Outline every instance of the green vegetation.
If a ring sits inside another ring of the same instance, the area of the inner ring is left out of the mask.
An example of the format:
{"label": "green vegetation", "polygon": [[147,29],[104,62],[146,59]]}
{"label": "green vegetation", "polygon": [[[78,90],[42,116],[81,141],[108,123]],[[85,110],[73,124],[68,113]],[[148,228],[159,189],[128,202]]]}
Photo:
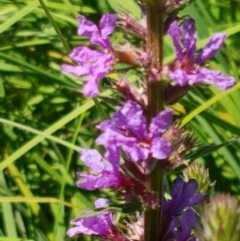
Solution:
{"label": "green vegetation", "polygon": [[[94,139],[98,134],[94,126],[101,121],[101,112],[108,116],[112,113],[111,107],[103,100],[112,96],[111,90],[104,92],[104,98],[99,98],[97,102],[84,98],[79,92],[82,85],[76,78],[62,73],[60,67],[62,63],[71,61],[67,58],[68,51],[75,46],[86,44],[87,39],[77,36],[76,31],[78,24],[76,18],[77,14],[83,14],[95,20],[99,18],[103,12],[117,12],[119,8],[129,10],[137,17],[141,16],[139,10],[133,0],[45,0],[46,8],[42,6],[43,0],[1,0],[0,6],[0,129],[0,241],[18,241],[22,240],[47,241],[61,241],[65,239],[65,233],[72,218],[77,216],[83,209],[92,207],[92,202],[98,194],[81,190],[75,187],[76,176],[75,172],[84,168],[79,160],[78,151],[79,146],[94,147]],[[175,114],[183,116],[183,125],[188,124],[194,131],[199,142],[207,145],[214,144],[218,145],[240,135],[240,83],[227,92],[220,92],[215,87],[207,88],[196,88],[187,95],[179,104],[174,106]],[[229,35],[221,52],[209,64],[215,69],[219,69],[225,73],[234,75],[237,80],[240,73],[240,3],[232,0],[219,0],[205,1],[198,0],[185,9],[182,15],[191,15],[196,21],[198,33],[198,48],[202,48],[212,34],[221,31]],[[240,197],[240,142],[237,137],[236,140],[218,150],[198,159],[209,169],[211,181],[217,180],[215,190],[219,192],[229,192]],[[169,44],[170,40],[166,37],[165,63],[171,61],[174,56]],[[117,33],[120,39],[122,33]]]}

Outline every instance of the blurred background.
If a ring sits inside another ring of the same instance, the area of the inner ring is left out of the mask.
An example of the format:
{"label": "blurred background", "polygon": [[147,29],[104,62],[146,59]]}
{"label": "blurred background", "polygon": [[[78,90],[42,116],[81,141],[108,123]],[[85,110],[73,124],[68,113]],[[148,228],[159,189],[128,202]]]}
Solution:
{"label": "blurred background", "polygon": [[[137,18],[141,19],[141,12],[134,0],[49,0],[44,2],[51,16],[47,15],[39,0],[0,0],[0,162],[0,241],[30,240],[39,241],[61,241],[66,239],[65,234],[70,225],[70,220],[77,216],[84,209],[93,207],[92,203],[101,192],[88,192],[75,187],[76,171],[85,170],[79,159],[78,147],[95,147],[94,140],[98,133],[94,126],[101,121],[101,110],[110,116],[114,109],[99,97],[101,108],[91,100],[83,97],[80,92],[82,84],[75,77],[61,73],[60,65],[64,63],[69,63],[67,46],[63,44],[63,37],[71,49],[80,45],[89,45],[89,39],[77,36],[78,23],[75,16],[82,14],[97,23],[103,12],[112,12],[127,11]],[[211,182],[217,180],[214,191],[231,193],[239,197],[240,191],[240,142],[238,138],[240,134],[240,83],[227,92],[221,92],[214,87],[208,88],[195,88],[177,104],[173,106],[176,115],[183,119],[183,123],[192,128],[199,143],[207,145],[217,145],[236,138],[234,141],[218,150],[199,158],[198,162],[203,164],[209,169]],[[235,76],[237,80],[240,73],[240,0],[213,0],[205,1],[197,0],[181,12],[181,16],[190,16],[195,19],[198,33],[198,46],[199,50],[204,46],[211,35],[217,32],[224,32],[229,36],[220,52],[208,63],[212,68]],[[166,64],[174,59],[170,39],[166,36],[164,59]],[[125,38],[123,32],[117,29],[112,42]],[[114,103],[114,96],[111,91],[104,91],[103,96]],[[126,76],[137,81],[137,76],[130,72]],[[100,195],[106,197],[112,194],[106,190]],[[60,30],[62,38],[56,30]],[[83,237],[75,240],[84,240]]]}

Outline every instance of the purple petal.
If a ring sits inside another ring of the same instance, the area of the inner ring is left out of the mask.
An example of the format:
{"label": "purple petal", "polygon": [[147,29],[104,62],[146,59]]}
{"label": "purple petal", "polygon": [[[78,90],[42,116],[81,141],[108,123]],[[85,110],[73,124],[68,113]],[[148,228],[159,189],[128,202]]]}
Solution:
{"label": "purple petal", "polygon": [[96,200],[95,200],[94,204],[95,208],[100,208],[108,206],[109,202],[110,201],[106,198],[100,198]]}
{"label": "purple petal", "polygon": [[114,30],[116,23],[116,15],[112,14],[104,14],[101,19],[99,24],[99,28],[101,33],[101,37],[100,37],[97,35],[92,35],[91,39],[91,43],[100,45],[101,46],[106,49],[111,49],[111,45],[110,40],[108,37]]}
{"label": "purple petal", "polygon": [[[105,130],[96,140],[96,143],[100,145],[102,145],[106,147],[110,147],[112,151],[113,146],[114,147],[120,147],[123,143],[131,144],[136,142],[136,139],[134,138],[124,136],[122,133],[115,130],[114,131],[115,125],[114,128],[110,128]],[[104,123],[105,122],[101,123],[104,124]]]}
{"label": "purple petal", "polygon": [[195,59],[195,63],[200,64],[204,62],[206,60],[214,56],[221,47],[226,37],[227,37],[226,34],[220,33],[216,33],[218,34],[213,35],[207,44],[204,48]]}
{"label": "purple petal", "polygon": [[98,79],[94,76],[92,76],[90,75],[87,80],[87,81],[82,90],[82,92],[84,95],[85,96],[91,98],[95,96],[99,93],[99,88],[98,86],[100,79]]}
{"label": "purple petal", "polygon": [[107,13],[103,15],[100,21],[99,25],[101,32],[101,34],[104,39],[108,37],[111,33],[112,34],[116,25],[116,15],[114,14],[107,14]]}
{"label": "purple petal", "polygon": [[179,223],[178,217],[174,217],[171,224],[173,233],[177,241],[188,241],[191,236],[192,229],[196,226],[197,222],[197,218],[196,214],[193,210],[189,209],[182,213],[180,218],[180,222]]}
{"label": "purple petal", "polygon": [[171,143],[166,140],[163,138],[156,138],[152,141],[151,152],[153,157],[160,160],[166,159],[171,153]]}
{"label": "purple petal", "polygon": [[78,227],[74,227],[69,229],[66,234],[68,237],[72,237],[77,236],[81,234],[93,235],[98,233],[94,232],[90,229],[79,225]]}
{"label": "purple petal", "polygon": [[183,70],[180,68],[177,69],[173,71],[169,71],[169,75],[168,73],[170,79],[174,81],[179,85],[183,87],[183,86],[187,86],[188,84],[188,76],[185,70]]}
{"label": "purple petal", "polygon": [[182,32],[179,26],[178,25],[177,21],[173,21],[169,27],[168,31],[167,33],[171,36],[175,50],[176,55],[178,60],[180,60],[181,61],[184,57],[184,55],[182,51],[181,42]]}
{"label": "purple petal", "polygon": [[66,73],[70,73],[76,76],[77,77],[79,77],[85,75],[89,73],[89,67],[87,66],[74,66],[65,64],[61,66],[61,70]]}
{"label": "purple petal", "polygon": [[78,29],[78,34],[81,36],[86,36],[90,38],[90,40],[93,35],[96,36],[98,36],[100,39],[100,34],[97,26],[92,22],[88,20],[83,16],[79,15],[81,16],[78,16],[78,20],[80,23],[80,25]]}
{"label": "purple petal", "polygon": [[[76,66],[67,65],[63,65],[62,68],[63,71],[69,73],[71,73],[78,77],[80,76],[89,74],[92,67],[91,66],[102,58],[103,58],[104,54],[98,51],[95,51],[90,49],[86,47],[78,47],[73,49],[69,56],[72,60],[80,64]],[[106,56],[105,58],[104,56],[104,62],[105,60]]]}
{"label": "purple petal", "polygon": [[124,125],[132,131],[138,139],[141,139],[145,137],[146,135],[146,120],[143,114],[143,112],[141,108],[136,102],[132,101],[127,101],[121,109],[114,115],[114,119],[116,119],[120,121]]}
{"label": "purple petal", "polygon": [[210,70],[206,68],[202,68],[199,70],[198,77],[198,81],[189,80],[191,85],[197,82],[203,81],[207,83],[216,85],[220,90],[226,90],[232,87],[236,84],[236,79],[232,76],[227,76],[222,73],[223,72]]}
{"label": "purple petal", "polygon": [[101,236],[111,234],[113,228],[112,219],[112,214],[107,211],[101,214],[97,214],[94,216],[84,217],[80,217],[71,221],[72,226],[73,225],[77,227],[69,229],[67,233],[67,236],[71,237],[76,236],[81,234],[92,235],[97,235]]}
{"label": "purple petal", "polygon": [[115,127],[114,122],[111,120],[105,120],[103,121],[95,127],[99,128],[97,129],[104,130],[108,130],[110,127],[110,129],[113,128],[114,130]]}
{"label": "purple petal", "polygon": [[[113,147],[120,148],[126,152],[126,154],[128,154],[132,161],[144,160],[148,157],[149,151],[147,148],[144,148],[140,146],[138,141],[137,139],[133,137],[129,137],[125,136],[120,132],[115,131],[111,129],[107,129],[96,139],[96,143],[105,147],[107,151],[106,153],[107,157],[111,156],[111,152]],[[106,127],[105,124],[110,122],[105,121],[107,122],[102,122],[101,127]]]}
{"label": "purple petal", "polygon": [[103,54],[99,55],[97,60],[94,62],[92,64],[89,68],[89,79],[88,77],[87,82],[85,85],[83,89],[83,94],[88,97],[93,97],[97,95],[99,91],[99,87],[98,87],[100,80],[104,78],[107,74],[111,68],[113,63],[113,59],[112,55],[108,54]]}
{"label": "purple petal", "polygon": [[80,152],[81,154],[81,160],[85,163],[87,167],[93,171],[101,172],[105,167],[105,164],[103,162],[102,156],[100,155],[98,151],[93,149],[92,150],[84,149],[86,148],[81,148]]}
{"label": "purple petal", "polygon": [[168,109],[161,112],[155,117],[152,120],[150,125],[149,130],[152,136],[156,137],[163,133],[168,129],[172,122],[173,117],[172,116],[173,112],[172,109]]}
{"label": "purple petal", "polygon": [[112,33],[115,27],[116,21],[116,16],[112,14],[104,14],[101,19],[100,22],[99,28],[92,22],[88,20],[84,17],[79,15],[78,19],[80,23],[80,25],[78,29],[78,34],[81,36],[85,36],[89,37],[92,44],[96,44],[106,49],[110,49],[111,48],[111,44],[108,35]]}
{"label": "purple petal", "polygon": [[186,74],[186,76],[188,80],[188,85],[190,85],[190,86],[198,83],[203,82],[203,81],[205,78],[204,74],[202,73],[202,69],[200,66],[199,68],[194,70],[193,68],[192,72]]}
{"label": "purple petal", "polygon": [[189,209],[185,211],[181,214],[181,221],[182,227],[186,230],[184,231],[188,230],[189,231],[188,235],[190,235],[191,231],[197,224],[197,217],[196,212],[191,209]]}
{"label": "purple petal", "polygon": [[192,59],[193,56],[196,50],[196,38],[195,21],[192,19],[188,19],[184,21],[183,26],[183,30],[185,33],[184,41],[184,45],[186,50],[186,53],[188,57],[188,59]]}
{"label": "purple petal", "polygon": [[111,163],[107,163],[98,152],[99,151],[93,150],[81,149],[81,158],[83,161],[89,168],[93,174],[89,174],[77,172],[77,176],[81,179],[76,183],[78,187],[88,190],[103,189],[109,187],[115,186],[115,188],[119,184],[121,179],[120,175],[119,170],[120,155],[119,152],[115,153],[112,152],[111,156],[111,160],[108,161]]}
{"label": "purple petal", "polygon": [[78,63],[90,66],[92,65],[89,63],[96,62],[103,54],[103,53],[99,51],[93,50],[87,47],[83,46],[84,47],[78,47],[73,49],[69,56],[72,60]]}
{"label": "purple petal", "polygon": [[145,160],[147,159],[150,152],[149,148],[141,147],[139,144],[139,143],[134,142],[134,143],[127,145],[122,146],[123,150],[128,154],[131,159],[131,161],[136,162],[141,160]]}
{"label": "purple petal", "polygon": [[80,188],[87,190],[91,190],[90,191],[98,189],[100,190],[111,187],[115,187],[118,186],[120,181],[119,176],[117,176],[113,173],[105,173],[101,175],[95,176],[97,175],[90,175],[83,173],[77,173],[77,176],[81,179],[75,183]]}
{"label": "purple petal", "polygon": [[69,56],[72,60],[80,64],[76,66],[68,65],[62,65],[62,69],[64,72],[71,73],[78,77],[84,75],[88,74],[90,70],[90,66],[89,61],[91,62],[95,62],[98,58],[99,59],[100,52],[92,50],[86,47],[78,47],[73,49]]}
{"label": "purple petal", "polygon": [[118,147],[116,146],[118,145],[112,145],[108,146],[106,150],[105,157],[111,164],[113,168],[113,172],[118,174],[119,173],[120,163],[120,152]]}
{"label": "purple petal", "polygon": [[190,206],[194,206],[198,204],[204,200],[206,199],[207,195],[208,194],[196,194],[193,196],[192,197],[189,201],[189,204]]}
{"label": "purple petal", "polygon": [[90,70],[90,74],[94,76],[98,79],[101,79],[105,77],[110,70],[114,62],[114,60],[112,54],[107,54],[101,53],[95,61],[95,62],[92,63]]}
{"label": "purple petal", "polygon": [[[104,78],[110,70],[112,66],[113,62],[113,56],[109,54],[98,53],[97,59],[92,59],[92,61],[89,57],[89,61],[91,61],[91,65],[89,66],[87,66],[89,75],[86,83],[83,89],[83,94],[88,97],[93,97],[97,95],[99,91],[99,87],[98,87],[100,80]],[[87,61],[86,64],[88,64]]]}
{"label": "purple petal", "polygon": [[135,102],[131,101],[128,101],[114,114],[113,119],[111,124],[114,129],[119,131],[120,132],[124,135],[131,137],[135,137],[136,138],[141,139],[145,138],[146,134],[146,120],[144,116],[143,117],[143,112],[140,106]]}
{"label": "purple petal", "polygon": [[[107,122],[109,121],[103,121],[99,126],[98,124],[98,128],[105,131],[94,141],[99,145],[102,145],[106,147],[109,146],[114,147],[112,146],[117,146],[117,139],[119,135],[120,134],[116,131],[110,128],[108,129],[106,128],[106,130],[101,128],[103,127],[101,126],[107,127]],[[105,125],[106,123],[106,126]]]}
{"label": "purple petal", "polygon": [[171,189],[171,194],[172,198],[169,202],[164,204],[164,211],[168,213],[172,216],[177,214],[187,207],[192,207],[192,206],[200,203],[203,199],[203,195],[198,194],[194,194],[196,193],[198,189],[198,185],[196,181],[192,179],[189,181],[185,183],[183,179],[179,178],[177,178],[174,182],[174,184]]}

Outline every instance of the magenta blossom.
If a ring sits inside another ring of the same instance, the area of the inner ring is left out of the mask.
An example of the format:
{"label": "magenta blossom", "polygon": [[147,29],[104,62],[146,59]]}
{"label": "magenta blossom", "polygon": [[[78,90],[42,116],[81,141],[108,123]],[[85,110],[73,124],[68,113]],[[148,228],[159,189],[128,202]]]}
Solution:
{"label": "magenta blossom", "polygon": [[[181,29],[178,25],[177,21],[172,22],[168,30],[168,34],[171,36],[174,46],[177,60],[174,64],[169,67],[168,72],[169,78],[174,81],[181,86],[185,86],[192,85],[203,82],[216,85],[219,89],[224,90],[228,89],[235,85],[236,81],[234,77],[230,76],[226,76],[219,71],[214,71],[202,66],[205,61],[210,58],[214,56],[221,47],[226,36],[225,34],[219,33],[212,36],[212,37],[203,49],[198,55],[195,55],[196,47],[196,40],[195,21],[192,19],[188,19],[183,22]],[[182,46],[184,46],[184,51]]]}
{"label": "magenta blossom", "polygon": [[113,31],[115,27],[116,23],[116,16],[112,14],[104,14],[101,19],[98,27],[92,22],[81,16],[78,17],[80,24],[78,31],[79,36],[85,36],[89,37],[91,43],[99,46],[99,50],[93,50],[87,47],[81,46],[76,48],[71,52],[69,56],[77,65],[62,65],[62,69],[64,72],[71,73],[78,77],[83,76],[87,76],[87,81],[83,89],[83,94],[88,97],[93,97],[98,94],[98,84],[100,80],[104,78],[111,69],[114,63],[114,56],[112,52],[109,36]]}
{"label": "magenta blossom", "polygon": [[76,183],[78,187],[88,190],[102,189],[110,187],[116,187],[120,184],[121,180],[121,177],[119,171],[119,163],[120,159],[119,152],[111,152],[111,155],[109,155],[109,162],[106,162],[102,157],[97,150],[89,150],[82,148],[80,152],[81,152],[81,159],[90,170],[91,170],[92,174],[88,174],[80,172],[76,174],[81,179]]}
{"label": "magenta blossom", "polygon": [[168,109],[161,112],[155,117],[151,121],[150,125],[147,127],[146,119],[143,114],[143,111],[140,105],[133,101],[127,101],[113,116],[112,120],[107,120],[102,122],[98,127],[99,129],[104,131],[104,133],[100,135],[96,141],[99,144],[103,145],[109,153],[109,148],[117,147],[122,149],[134,162],[148,159],[149,157],[153,157],[157,159],[162,160],[167,158],[171,152],[171,146],[170,142],[160,136],[168,129],[168,128],[172,121],[172,110]]}
{"label": "magenta blossom", "polygon": [[[95,235],[104,237],[111,236],[113,231],[113,221],[112,212],[108,211],[97,213],[94,215],[88,210],[81,213],[80,217],[77,218],[71,221],[71,224],[75,226],[71,228],[67,231],[67,236],[71,237],[76,236],[82,234],[91,235]],[[108,202],[108,200],[104,198],[100,198],[95,201],[95,207],[98,208],[102,208],[107,206]]]}

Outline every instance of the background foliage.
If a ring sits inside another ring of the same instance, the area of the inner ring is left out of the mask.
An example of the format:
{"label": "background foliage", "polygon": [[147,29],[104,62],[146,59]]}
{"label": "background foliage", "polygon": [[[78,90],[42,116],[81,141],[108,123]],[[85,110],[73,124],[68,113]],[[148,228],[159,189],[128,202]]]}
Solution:
{"label": "background foliage", "polygon": [[[0,160],[0,240],[9,240],[60,241],[65,239],[65,233],[71,219],[77,216],[81,210],[92,207],[92,202],[98,194],[77,189],[75,185],[76,177],[74,172],[84,169],[79,160],[78,151],[79,146],[94,147],[94,138],[98,134],[94,126],[99,123],[101,110],[99,106],[91,100],[83,98],[79,91],[81,85],[74,77],[62,74],[59,66],[64,62],[68,62],[67,54],[68,50],[57,33],[54,24],[58,26],[70,48],[88,43],[86,39],[77,36],[76,31],[78,24],[76,20],[77,14],[83,14],[92,19],[97,21],[103,12],[116,12],[119,8],[127,10],[137,17],[141,17],[139,10],[134,0],[60,0],[44,1],[53,18],[54,22],[46,14],[38,0],[1,0],[0,5],[0,127]],[[207,88],[196,88],[192,91],[178,104],[174,106],[175,114],[183,118],[183,123],[190,125],[196,134],[199,143],[212,144],[220,144],[240,135],[240,83],[232,89],[226,92],[220,92],[215,87]],[[228,74],[232,74],[238,79],[240,67],[240,46],[239,41],[240,33],[240,2],[235,0],[212,0],[206,1],[196,0],[195,3],[185,9],[181,15],[190,15],[196,20],[199,37],[198,45],[199,49],[203,47],[211,34],[221,31],[229,35],[225,45],[221,52],[209,63],[214,69],[218,69]],[[240,143],[238,139],[217,151],[197,159],[209,168],[211,180],[217,180],[215,190],[219,192],[231,192],[239,197],[240,191],[240,170],[239,151]],[[172,61],[174,56],[170,46],[170,40],[166,37],[165,63]],[[113,109],[105,101],[100,104],[102,109],[109,116]],[[109,90],[102,95],[109,97],[113,94]]]}

